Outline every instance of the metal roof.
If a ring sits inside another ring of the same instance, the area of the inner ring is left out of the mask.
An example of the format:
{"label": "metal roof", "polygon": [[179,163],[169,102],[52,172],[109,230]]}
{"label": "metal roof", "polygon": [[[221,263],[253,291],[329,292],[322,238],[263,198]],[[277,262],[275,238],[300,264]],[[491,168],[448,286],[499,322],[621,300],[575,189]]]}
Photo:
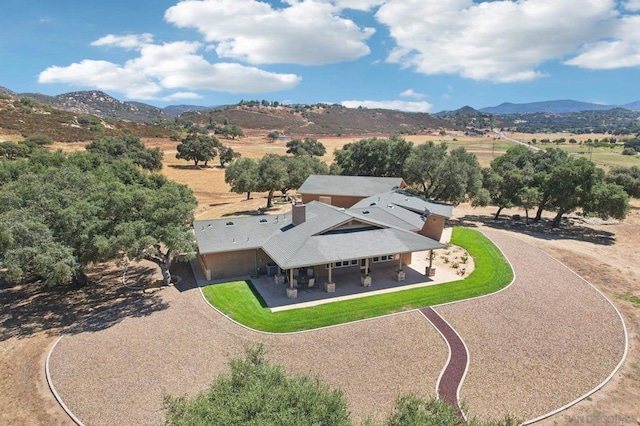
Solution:
{"label": "metal roof", "polygon": [[407,210],[420,214],[427,212],[430,214],[435,214],[449,219],[453,213],[453,206],[448,204],[431,201],[424,198],[400,189],[378,194],[361,200],[351,208],[361,208],[373,206],[382,206],[395,205]]}
{"label": "metal roof", "polygon": [[310,175],[301,186],[296,190],[300,194],[331,195],[340,196],[356,196],[367,197],[376,194],[389,191],[404,186],[403,179],[399,177],[382,177],[360,176],[322,175]]}

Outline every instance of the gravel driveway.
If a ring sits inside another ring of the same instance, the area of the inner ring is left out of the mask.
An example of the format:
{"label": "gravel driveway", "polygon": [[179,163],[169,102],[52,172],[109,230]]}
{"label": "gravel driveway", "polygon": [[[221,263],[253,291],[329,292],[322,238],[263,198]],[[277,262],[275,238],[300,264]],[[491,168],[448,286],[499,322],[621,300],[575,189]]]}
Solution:
{"label": "gravel driveway", "polygon": [[[340,326],[291,335],[270,335],[247,330],[229,321],[213,310],[202,299],[198,289],[167,288],[160,292],[161,304],[153,313],[111,321],[109,327],[85,327],[65,336],[52,353],[50,367],[53,384],[67,406],[87,425],[138,424],[157,424],[163,421],[162,393],[193,394],[203,389],[223,370],[228,356],[239,354],[246,342],[263,342],[268,350],[268,358],[292,371],[318,375],[332,385],[344,389],[356,422],[368,417],[379,420],[389,412],[397,393],[412,391],[425,395],[433,394],[437,378],[447,359],[448,351],[445,343],[428,321],[417,311]],[[580,278],[538,249],[498,232],[487,232],[512,262],[518,278],[507,290],[493,296],[435,308],[457,330],[469,349],[470,365],[460,396],[468,402],[470,414],[495,417],[507,412],[522,418],[535,417],[571,401],[597,385],[615,368],[624,350],[624,333],[619,317],[607,301]]]}
{"label": "gravel driveway", "polygon": [[484,232],[502,249],[512,264],[516,275],[516,281],[504,291],[487,297],[435,308],[456,330],[465,342],[470,356],[469,370],[459,395],[468,405],[468,414],[496,418],[510,413],[521,419],[532,419],[554,410],[585,394],[605,380],[622,358],[625,347],[624,327],[615,309],[600,293],[566,267],[540,250],[504,233]]}
{"label": "gravel driveway", "polygon": [[176,288],[167,288],[159,292],[164,304],[149,315],[124,319],[107,328],[65,335],[52,353],[50,367],[53,384],[65,403],[76,416],[87,425],[156,424],[163,422],[162,399],[163,389],[173,395],[193,394],[206,388],[220,372],[226,369],[227,356],[240,354],[246,342],[264,342],[269,360],[285,366],[287,370],[320,376],[333,386],[344,389],[354,418],[358,422],[365,418],[381,419],[389,412],[398,393],[411,391],[426,395],[434,395],[437,378],[448,357],[447,345],[429,322],[417,311],[335,327],[290,335],[271,335],[249,331],[231,322],[209,307],[202,298],[198,289],[190,289],[180,293]]}

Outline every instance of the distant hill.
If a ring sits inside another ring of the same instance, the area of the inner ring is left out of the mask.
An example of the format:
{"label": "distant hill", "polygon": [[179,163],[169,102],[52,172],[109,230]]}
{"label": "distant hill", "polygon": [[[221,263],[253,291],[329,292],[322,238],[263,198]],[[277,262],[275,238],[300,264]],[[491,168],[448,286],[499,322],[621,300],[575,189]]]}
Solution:
{"label": "distant hill", "polygon": [[87,113],[85,108],[80,107],[84,104],[73,96],[66,99],[54,99],[55,102],[66,102],[67,108],[78,108],[77,112],[65,111],[51,106],[52,98],[45,95],[39,95],[27,96],[15,94],[10,91],[2,91],[0,98],[0,132],[7,134],[19,134],[25,136],[36,134],[45,134],[51,136],[55,141],[68,142],[93,140],[104,136],[115,136],[123,132],[140,137],[170,137],[174,132],[163,125],[155,125],[105,118]]}
{"label": "distant hill", "polygon": [[514,114],[495,114],[495,120],[500,126],[517,132],[530,133],[553,133],[560,132],[580,134],[587,133],[609,133],[615,135],[626,135],[640,133],[640,112],[622,108],[615,108],[606,110],[591,110],[558,114],[546,112]]}
{"label": "distant hill", "polygon": [[585,111],[604,110],[608,110],[616,108],[623,108],[635,110],[640,110],[640,101],[625,105],[606,105],[583,102],[571,100],[556,100],[554,101],[548,101],[516,104],[514,103],[503,103],[497,106],[491,107],[481,108],[480,111],[492,114],[510,114],[533,113],[545,112],[550,113],[567,113]]}
{"label": "distant hill", "polygon": [[254,105],[238,105],[210,110],[183,113],[178,120],[190,121],[202,125],[206,125],[211,122],[220,123],[228,122],[245,129],[266,131],[277,130],[287,135],[309,135],[326,136],[330,135],[423,134],[444,128],[453,128],[451,124],[435,116],[425,113],[413,113],[381,109],[347,108],[340,105],[317,104],[313,105],[270,106]]}
{"label": "distant hill", "polygon": [[80,91],[67,93],[55,96],[51,96],[34,93],[27,93],[19,94],[20,97],[29,97],[35,99],[40,103],[47,104],[58,109],[75,113],[81,113],[90,114],[105,118],[150,123],[156,120],[161,120],[169,118],[161,109],[147,104],[136,102],[123,102],[101,91]]}
{"label": "distant hill", "polygon": [[207,107],[206,106],[188,105],[171,105],[163,108],[162,110],[166,115],[174,117],[178,116],[186,112],[197,111],[201,111],[208,110],[216,108],[215,106],[211,106]]}
{"label": "distant hill", "polygon": [[467,129],[483,129],[494,127],[496,123],[491,114],[479,111],[469,106],[465,106],[453,111],[442,111],[433,115],[448,122],[455,126],[461,127]]}

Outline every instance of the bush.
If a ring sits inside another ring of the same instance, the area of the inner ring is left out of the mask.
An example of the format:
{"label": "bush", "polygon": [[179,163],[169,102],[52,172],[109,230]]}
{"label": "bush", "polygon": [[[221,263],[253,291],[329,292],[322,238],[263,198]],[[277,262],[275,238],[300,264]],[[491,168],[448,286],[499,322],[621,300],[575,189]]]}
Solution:
{"label": "bush", "polygon": [[260,425],[337,425],[350,425],[351,421],[344,396],[342,391],[332,389],[318,379],[299,375],[287,375],[282,367],[272,365],[266,360],[264,348],[261,344],[245,349],[244,357],[230,360],[229,365],[230,371],[219,376],[207,391],[201,392],[194,398],[164,396],[164,405],[167,412],[166,424],[173,425],[211,424],[228,426],[249,424]]}
{"label": "bush", "polygon": [[635,156],[637,153],[635,149],[633,148],[624,148],[622,152],[622,155],[633,156]]}

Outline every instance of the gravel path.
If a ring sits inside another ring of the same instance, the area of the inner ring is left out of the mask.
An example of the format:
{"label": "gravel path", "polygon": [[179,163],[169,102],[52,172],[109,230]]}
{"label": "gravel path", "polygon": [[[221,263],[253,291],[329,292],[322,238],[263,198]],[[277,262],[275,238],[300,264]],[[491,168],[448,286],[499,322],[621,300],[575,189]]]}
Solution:
{"label": "gravel path", "polygon": [[88,425],[140,424],[160,424],[164,417],[161,404],[163,390],[173,395],[192,394],[204,389],[226,366],[227,355],[239,355],[245,342],[262,342],[266,345],[268,358],[291,371],[321,376],[327,382],[344,390],[354,418],[357,422],[368,417],[379,420],[388,414],[398,392],[416,392],[425,396],[433,394],[438,376],[447,359],[448,351],[443,339],[418,311],[325,329],[291,335],[270,335],[249,331],[227,320],[207,305],[196,288],[180,292],[174,288],[167,288],[158,293],[162,302],[149,314],[107,322],[112,325],[105,329],[93,323],[62,338],[52,354],[50,368],[54,386],[66,404],[78,418]]}
{"label": "gravel path", "polygon": [[522,419],[535,418],[573,401],[601,383],[612,372],[623,356],[625,341],[623,324],[611,304],[582,279],[567,268],[540,250],[504,233],[485,232],[505,253],[511,262],[516,274],[516,280],[510,287],[498,294],[478,299],[435,308],[457,330],[469,349],[470,366],[459,396],[468,404],[467,414],[496,418],[508,413]]}

